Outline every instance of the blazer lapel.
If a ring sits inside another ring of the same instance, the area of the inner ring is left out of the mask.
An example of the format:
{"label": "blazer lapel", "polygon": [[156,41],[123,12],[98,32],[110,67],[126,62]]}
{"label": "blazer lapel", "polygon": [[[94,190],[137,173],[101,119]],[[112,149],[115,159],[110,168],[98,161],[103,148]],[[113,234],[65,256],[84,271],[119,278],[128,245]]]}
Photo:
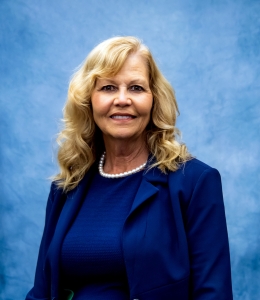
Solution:
{"label": "blazer lapel", "polygon": [[157,168],[153,168],[149,170],[144,172],[142,180],[136,195],[132,206],[129,215],[134,211],[143,203],[147,200],[149,199],[157,193],[159,189],[157,187],[158,184],[163,184],[167,183],[168,177],[169,176],[163,173]]}
{"label": "blazer lapel", "polygon": [[[148,201],[160,201],[160,198],[158,196],[161,186],[167,184],[168,179],[168,175],[164,174],[157,168],[153,168],[149,170],[144,172],[140,185],[134,200],[129,214],[124,224],[122,236],[122,248],[130,287],[134,286],[138,280],[135,274],[135,267],[136,269],[135,259],[138,255],[136,253],[140,251],[140,249],[136,247],[136,240],[142,240],[142,231],[140,229],[146,221],[146,213],[141,208],[143,205],[148,203]],[[138,216],[134,215],[134,212],[140,208]]]}

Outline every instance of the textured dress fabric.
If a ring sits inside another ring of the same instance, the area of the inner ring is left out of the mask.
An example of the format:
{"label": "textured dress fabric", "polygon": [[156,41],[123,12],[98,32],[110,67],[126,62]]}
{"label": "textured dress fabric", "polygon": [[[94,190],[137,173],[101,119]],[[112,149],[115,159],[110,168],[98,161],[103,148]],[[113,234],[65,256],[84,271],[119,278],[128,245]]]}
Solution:
{"label": "textured dress fabric", "polygon": [[[89,300],[126,300],[130,298],[126,272],[121,245],[121,239],[124,222],[128,215],[138,188],[142,178],[142,171],[123,178],[111,179],[102,177],[97,171],[94,176],[89,189],[82,205],[70,229],[65,237],[61,250],[61,271],[62,277],[61,281],[64,288],[69,289],[75,292],[73,299],[78,300],[88,299]],[[124,191],[127,186],[127,193]]]}

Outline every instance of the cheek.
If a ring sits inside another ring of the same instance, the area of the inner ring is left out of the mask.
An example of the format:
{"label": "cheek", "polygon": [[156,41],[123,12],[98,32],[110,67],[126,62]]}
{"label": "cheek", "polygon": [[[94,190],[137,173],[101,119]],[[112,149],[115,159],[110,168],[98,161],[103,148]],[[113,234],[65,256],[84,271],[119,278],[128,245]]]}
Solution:
{"label": "cheek", "polygon": [[143,114],[150,117],[152,109],[153,103],[153,98],[149,98],[145,100],[143,105],[142,108]]}
{"label": "cheek", "polygon": [[103,101],[101,97],[96,96],[92,96],[92,107],[94,119],[99,117],[100,116],[105,113],[106,110],[105,101]]}

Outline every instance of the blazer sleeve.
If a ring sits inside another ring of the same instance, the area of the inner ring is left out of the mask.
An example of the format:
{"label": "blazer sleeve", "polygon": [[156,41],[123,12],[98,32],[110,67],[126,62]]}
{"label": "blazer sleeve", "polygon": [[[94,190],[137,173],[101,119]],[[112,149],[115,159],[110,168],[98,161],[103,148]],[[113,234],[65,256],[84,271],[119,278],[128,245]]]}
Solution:
{"label": "blazer sleeve", "polygon": [[216,169],[210,168],[203,171],[198,180],[194,189],[188,206],[186,212],[186,232],[190,256],[191,272],[191,291],[193,300],[229,300],[233,299],[232,293],[231,274],[228,238],[220,175]]}
{"label": "blazer sleeve", "polygon": [[59,213],[57,212],[61,209],[58,209],[57,205],[54,205],[54,201],[61,192],[56,187],[55,183],[52,183],[48,198],[46,209],[45,222],[44,229],[40,245],[35,275],[34,284],[33,288],[29,291],[27,295],[25,300],[48,300],[50,296],[50,282],[49,269],[46,263],[46,257],[53,234],[55,229],[55,225],[58,219]]}

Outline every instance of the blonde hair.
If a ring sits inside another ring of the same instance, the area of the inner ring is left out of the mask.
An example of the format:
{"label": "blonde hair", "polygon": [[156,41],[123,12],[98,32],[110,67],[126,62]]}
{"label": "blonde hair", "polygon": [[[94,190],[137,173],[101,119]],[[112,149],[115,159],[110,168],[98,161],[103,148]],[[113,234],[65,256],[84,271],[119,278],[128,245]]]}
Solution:
{"label": "blonde hair", "polygon": [[149,73],[150,88],[153,95],[153,105],[150,122],[147,127],[146,131],[147,145],[150,152],[157,160],[151,167],[157,166],[164,174],[167,170],[174,171],[178,169],[180,164],[192,158],[185,145],[178,142],[179,131],[175,126],[177,116],[179,112],[173,89],[158,68],[148,48],[138,39],[134,37],[114,37],[101,43],[93,49],[73,77],[70,83],[68,93],[68,98],[64,110],[64,129],[59,133],[57,141],[59,145],[58,158],[60,169],[60,173],[53,178],[62,189],[68,191],[76,187],[80,181],[93,164],[99,157],[104,150],[104,146],[101,132],[94,122],[91,104],[91,96],[97,78],[111,77],[117,74],[130,54],[137,53],[143,57],[147,65]]}

